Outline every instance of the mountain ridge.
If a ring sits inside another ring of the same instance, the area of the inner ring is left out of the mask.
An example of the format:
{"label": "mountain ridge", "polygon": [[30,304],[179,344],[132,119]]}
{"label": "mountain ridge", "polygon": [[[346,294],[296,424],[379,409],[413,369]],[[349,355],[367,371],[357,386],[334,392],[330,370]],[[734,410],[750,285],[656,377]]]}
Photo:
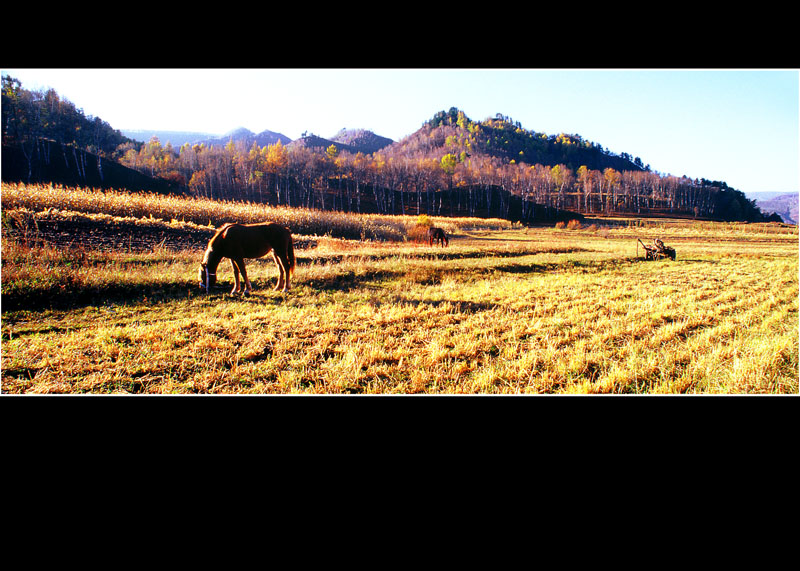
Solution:
{"label": "mountain ridge", "polygon": [[200,144],[219,146],[224,146],[232,140],[236,143],[242,141],[249,147],[254,141],[260,146],[272,145],[279,141],[285,145],[292,141],[288,136],[269,130],[264,130],[257,134],[244,127],[238,127],[222,135],[201,132],[185,131],[149,130],[123,130],[122,133],[126,136],[137,141],[145,143],[155,136],[164,144],[170,143],[174,148],[178,148],[187,143],[191,145]]}
{"label": "mountain ridge", "polygon": [[300,138],[289,143],[290,147],[301,147],[324,150],[333,145],[340,151],[344,151],[352,153],[372,154],[394,144],[393,140],[376,134],[371,131],[363,129],[342,129],[331,138],[324,138],[313,134],[307,135],[305,134]]}
{"label": "mountain ridge", "polygon": [[327,138],[305,133],[300,138],[293,140],[282,133],[266,130],[256,133],[244,127],[238,127],[222,135],[191,131],[127,130],[121,131],[125,136],[139,142],[145,143],[156,136],[163,145],[168,143],[174,148],[178,148],[187,143],[191,145],[224,146],[230,142],[241,143],[248,147],[255,143],[262,147],[279,142],[286,146],[327,149],[330,145],[335,145],[340,150],[357,153],[371,154],[395,142],[366,129],[342,129],[332,137]]}

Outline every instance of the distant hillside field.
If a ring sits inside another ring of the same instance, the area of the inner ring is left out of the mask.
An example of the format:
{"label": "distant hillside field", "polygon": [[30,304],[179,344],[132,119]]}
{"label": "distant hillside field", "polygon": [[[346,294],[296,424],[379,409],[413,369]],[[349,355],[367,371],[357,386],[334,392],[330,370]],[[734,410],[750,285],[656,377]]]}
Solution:
{"label": "distant hillside field", "polygon": [[764,214],[776,213],[782,218],[785,223],[792,224],[797,224],[800,219],[800,195],[797,193],[789,193],[776,196],[772,198],[761,200],[757,200],[756,204]]}

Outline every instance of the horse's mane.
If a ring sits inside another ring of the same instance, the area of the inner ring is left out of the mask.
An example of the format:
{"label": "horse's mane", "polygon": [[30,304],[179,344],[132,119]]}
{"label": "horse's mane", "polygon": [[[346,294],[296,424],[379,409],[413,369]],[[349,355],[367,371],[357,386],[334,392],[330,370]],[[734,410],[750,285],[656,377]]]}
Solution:
{"label": "horse's mane", "polygon": [[236,225],[238,223],[232,223],[228,222],[230,223],[226,223],[216,231],[211,241],[212,242],[218,237],[226,231],[232,226]]}

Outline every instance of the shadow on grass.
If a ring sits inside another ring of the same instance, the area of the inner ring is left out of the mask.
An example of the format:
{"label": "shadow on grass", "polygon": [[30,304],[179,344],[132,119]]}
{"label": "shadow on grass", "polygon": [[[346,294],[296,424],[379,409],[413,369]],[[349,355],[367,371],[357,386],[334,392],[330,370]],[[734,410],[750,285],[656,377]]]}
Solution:
{"label": "shadow on grass", "polygon": [[[571,271],[591,273],[622,268],[642,263],[652,264],[654,268],[664,264],[706,263],[710,260],[672,260],[647,261],[642,258],[630,257],[596,261],[567,260],[543,263],[502,263],[485,268],[455,269],[431,267],[411,270],[373,269],[368,266],[345,270],[339,269],[328,275],[304,279],[302,273],[293,280],[293,287],[305,287],[315,292],[349,291],[394,280],[403,280],[410,285],[437,285],[449,278],[469,280],[489,276],[496,273],[525,274]],[[161,303],[206,298],[206,294],[193,280],[183,279],[168,283],[146,284],[111,283],[98,286],[85,286],[66,284],[57,284],[46,288],[4,287],[2,297],[2,313],[22,310],[67,309],[89,306]],[[247,296],[229,294],[233,284],[222,281],[215,286],[207,299],[216,300],[222,298],[265,303],[265,295]],[[263,292],[273,293],[275,276],[253,280],[254,291],[259,294]],[[503,253],[511,257],[531,254],[527,253]],[[449,259],[458,258],[462,254],[453,254]],[[283,299],[276,295],[275,300]]]}
{"label": "shadow on grass", "polygon": [[647,260],[642,257],[624,257],[605,260],[568,260],[557,262],[525,264],[513,263],[495,266],[494,270],[514,274],[537,273],[564,271],[571,271],[583,273],[598,273],[611,270],[616,270],[640,264],[650,264],[654,269],[660,266],[691,263],[719,263],[715,260],[684,259],[670,260]]}
{"label": "shadow on grass", "polygon": [[367,284],[376,282],[380,282],[394,279],[403,274],[404,272],[388,270],[364,270],[360,271],[354,271],[338,272],[330,276],[316,277],[307,281],[304,280],[292,282],[296,285],[303,285],[308,287],[313,290],[322,291],[347,291],[363,287]]}
{"label": "shadow on grass", "polygon": [[349,259],[371,262],[395,258],[419,260],[454,260],[488,258],[509,258],[522,257],[540,254],[562,254],[595,251],[579,247],[546,247],[517,250],[487,249],[469,249],[465,250],[453,248],[427,247],[421,247],[417,249],[399,252],[390,250],[385,252],[373,253],[361,253],[355,252],[350,254],[334,253],[319,253],[312,256],[297,254],[297,262],[298,266],[323,263],[337,264]]}
{"label": "shadow on grass", "polygon": [[121,305],[146,302],[159,303],[170,301],[191,299],[200,295],[199,287],[193,282],[183,281],[174,283],[146,285],[136,284],[110,284],[88,287],[69,287],[62,284],[46,288],[39,288],[14,292],[14,294],[2,293],[2,313],[25,310],[62,309],[71,309],[89,306],[112,305]]}

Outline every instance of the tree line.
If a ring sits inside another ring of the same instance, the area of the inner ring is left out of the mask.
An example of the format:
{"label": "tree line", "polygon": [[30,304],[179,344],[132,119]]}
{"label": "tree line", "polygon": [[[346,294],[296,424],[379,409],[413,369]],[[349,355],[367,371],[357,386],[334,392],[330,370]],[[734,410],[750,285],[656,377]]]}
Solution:
{"label": "tree line", "polygon": [[184,144],[177,149],[154,138],[144,144],[128,139],[98,118],[88,117],[53,91],[33,92],[22,89],[18,81],[4,75],[2,109],[3,143],[19,145],[29,162],[44,140],[54,140],[116,161],[139,172],[162,179],[192,195],[200,197],[342,211],[515,218],[526,222],[546,218],[551,212],[566,211],[590,215],[629,214],[687,216],[756,221],[765,219],[753,202],[723,182],[654,173],[638,157],[616,156],[577,135],[547,135],[523,129],[520,124],[500,115],[477,123],[455,108],[437,113],[414,133],[393,144],[370,154],[349,152],[334,145],[317,149],[291,144],[247,145],[231,141],[226,145]]}
{"label": "tree line", "polygon": [[280,144],[246,147],[231,140],[225,147],[186,144],[177,149],[154,138],[139,148],[128,148],[120,160],[124,165],[180,185],[196,196],[224,200],[236,200],[342,211],[467,216],[483,215],[509,217],[512,197],[521,205],[517,217],[524,221],[547,216],[550,211],[569,211],[586,215],[606,215],[625,214],[687,216],[759,221],[761,214],[753,202],[722,182],[660,174],[645,170],[590,169],[583,164],[575,170],[564,164],[531,164],[475,151],[453,139],[455,135],[440,125],[426,134],[430,148],[410,153],[403,143],[368,155],[337,150],[335,144],[321,150]]}

